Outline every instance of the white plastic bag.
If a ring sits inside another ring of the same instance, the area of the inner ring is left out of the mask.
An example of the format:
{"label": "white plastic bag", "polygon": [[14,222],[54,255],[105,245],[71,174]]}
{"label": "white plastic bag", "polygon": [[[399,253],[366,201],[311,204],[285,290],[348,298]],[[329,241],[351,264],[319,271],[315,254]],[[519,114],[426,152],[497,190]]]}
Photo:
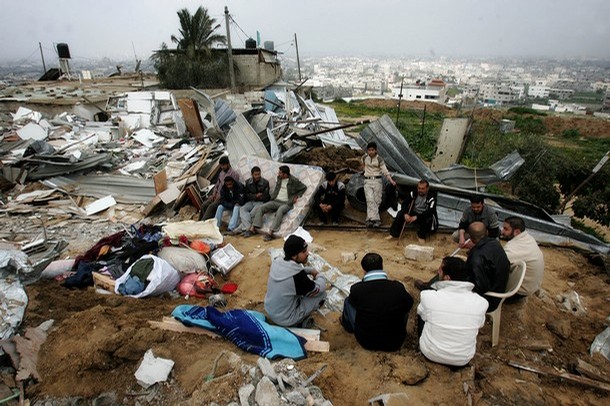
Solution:
{"label": "white plastic bag", "polygon": [[168,262],[158,257],[151,255],[144,255],[130,266],[124,274],[115,281],[115,293],[119,295],[119,287],[129,278],[132,267],[139,261],[148,258],[152,258],[154,261],[152,270],[147,278],[148,284],[144,290],[136,295],[126,295],[132,297],[137,298],[157,295],[174,290],[176,286],[180,281],[180,275]]}

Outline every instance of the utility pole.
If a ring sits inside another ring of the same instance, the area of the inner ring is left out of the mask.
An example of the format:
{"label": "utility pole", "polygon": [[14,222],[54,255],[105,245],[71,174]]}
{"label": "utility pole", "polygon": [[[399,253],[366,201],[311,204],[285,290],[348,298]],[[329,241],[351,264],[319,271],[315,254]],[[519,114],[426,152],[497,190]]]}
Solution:
{"label": "utility pole", "polygon": [[398,127],[398,123],[400,110],[401,104],[401,100],[403,96],[403,92],[402,94],[404,81],[404,75],[401,79],[401,83],[400,92],[398,96],[398,100],[396,118],[396,124],[395,122],[396,127]]}
{"label": "utility pole", "polygon": [[39,42],[39,47],[41,55],[43,67],[43,74],[47,72],[46,67],[43,52],[41,44],[41,42]]}
{"label": "utility pole", "polygon": [[297,35],[295,32],[294,37],[296,52],[297,61],[298,73],[298,79],[300,83],[302,81],[300,64],[299,53],[297,37]]}
{"label": "utility pole", "polygon": [[228,56],[229,66],[230,82],[231,90],[235,89],[235,82],[233,62],[232,51],[230,32],[229,17],[229,13],[228,8],[226,5],[224,11],[225,15],[226,29],[227,38]]}
{"label": "utility pole", "polygon": [[585,186],[585,184],[589,182],[601,168],[605,165],[608,160],[610,155],[610,151],[608,151],[600,160],[597,164],[593,169],[590,175],[569,194],[565,199],[560,208],[560,212],[563,213],[567,204],[576,193]]}
{"label": "utility pole", "polygon": [[424,134],[424,128],[426,116],[426,104],[424,104],[424,109],[422,122],[421,131],[421,137],[423,140]]}

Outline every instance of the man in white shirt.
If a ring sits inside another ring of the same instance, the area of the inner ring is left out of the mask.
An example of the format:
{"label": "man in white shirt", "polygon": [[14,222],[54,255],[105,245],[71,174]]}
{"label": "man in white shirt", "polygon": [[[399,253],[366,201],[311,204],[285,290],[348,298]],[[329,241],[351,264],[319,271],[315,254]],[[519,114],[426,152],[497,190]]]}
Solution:
{"label": "man in white shirt", "polygon": [[542,282],[544,271],[544,257],[534,238],[526,231],[524,220],[516,215],[505,219],[503,224],[502,235],[503,239],[509,240],[504,247],[507,256],[511,264],[523,260],[526,264],[526,273],[521,287],[515,296],[511,297],[512,301],[531,295],[540,289]]}
{"label": "man in white shirt", "polygon": [[417,309],[418,317],[419,348],[423,355],[431,361],[451,366],[460,367],[468,364],[475,354],[478,331],[484,324],[488,303],[484,298],[472,291],[474,284],[468,281],[468,274],[465,262],[457,257],[444,257],[438,270],[439,280],[433,284],[431,290],[421,291],[420,302]]}

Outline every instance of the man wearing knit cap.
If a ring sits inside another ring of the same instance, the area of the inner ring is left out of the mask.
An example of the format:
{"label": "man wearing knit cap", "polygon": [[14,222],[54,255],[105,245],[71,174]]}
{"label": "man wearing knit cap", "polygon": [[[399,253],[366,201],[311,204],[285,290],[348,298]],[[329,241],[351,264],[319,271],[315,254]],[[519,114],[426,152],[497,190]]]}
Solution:
{"label": "man wearing knit cap", "polygon": [[279,257],[272,262],[268,279],[267,290],[264,302],[265,310],[271,320],[278,325],[287,327],[305,325],[311,314],[323,304],[326,297],[326,279],[311,267],[303,266],[307,263],[308,255],[308,246],[304,239],[295,235],[290,235],[284,244],[284,257]]}

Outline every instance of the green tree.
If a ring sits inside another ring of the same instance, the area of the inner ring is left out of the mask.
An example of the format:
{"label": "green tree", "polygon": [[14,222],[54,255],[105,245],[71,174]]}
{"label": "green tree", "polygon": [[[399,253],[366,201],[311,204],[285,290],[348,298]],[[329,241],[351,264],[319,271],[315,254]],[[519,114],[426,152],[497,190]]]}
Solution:
{"label": "green tree", "polygon": [[206,51],[210,55],[213,44],[226,44],[226,36],[214,33],[216,27],[216,19],[210,17],[206,9],[200,6],[192,16],[186,8],[178,10],[177,14],[180,22],[179,37],[172,35],[170,40],[177,44],[177,49],[184,50]]}
{"label": "green tree", "polygon": [[192,16],[187,9],[182,9],[177,12],[180,24],[179,36],[171,35],[171,41],[178,45],[176,49],[169,49],[167,44],[163,43],[160,49],[153,54],[152,59],[160,82],[163,87],[171,89],[187,88],[191,86],[203,88],[216,87],[226,87],[229,83],[228,69],[229,65],[226,52],[214,52],[213,45],[226,43],[226,36],[213,33],[218,27],[214,18],[210,18],[206,9],[200,6]]}

